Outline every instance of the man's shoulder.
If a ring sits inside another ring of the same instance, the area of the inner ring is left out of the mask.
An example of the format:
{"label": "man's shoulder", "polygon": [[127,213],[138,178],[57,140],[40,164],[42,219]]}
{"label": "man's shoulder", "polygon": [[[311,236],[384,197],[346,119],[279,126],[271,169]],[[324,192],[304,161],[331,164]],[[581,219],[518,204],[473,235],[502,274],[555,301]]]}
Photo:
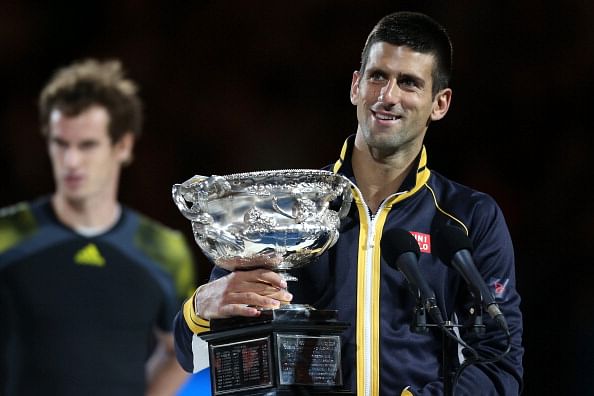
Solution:
{"label": "man's shoulder", "polygon": [[38,227],[38,221],[35,216],[30,202],[20,202],[12,205],[0,208],[0,254],[21,242],[29,236],[33,234]]}
{"label": "man's shoulder", "polygon": [[134,236],[134,242],[137,247],[142,250],[154,259],[162,263],[174,261],[179,262],[192,261],[190,248],[187,242],[185,235],[180,231],[172,228],[153,218],[129,208],[126,208],[127,216],[132,216],[136,217],[138,226]]}
{"label": "man's shoulder", "polygon": [[432,188],[434,192],[440,196],[444,200],[462,200],[465,202],[470,202],[474,203],[478,202],[482,202],[495,204],[493,197],[487,193],[448,178],[437,172],[431,169],[431,177],[428,182],[428,186]]}
{"label": "man's shoulder", "polygon": [[10,221],[15,219],[20,214],[24,212],[30,211],[30,203],[27,201],[20,202],[3,207],[0,208],[0,221],[4,221],[6,220]]}
{"label": "man's shoulder", "polygon": [[427,184],[433,195],[433,200],[439,209],[440,213],[445,214],[447,218],[455,219],[460,223],[464,224],[465,228],[470,229],[482,228],[494,222],[503,221],[503,216],[502,211],[494,198],[489,194],[460,183],[453,181],[438,173],[432,171],[431,177]]}
{"label": "man's shoulder", "polygon": [[137,218],[138,229],[136,235],[137,238],[146,242],[153,243],[165,242],[183,245],[187,245],[182,232],[171,227],[154,218],[129,208],[124,208],[128,216],[133,216]]}
{"label": "man's shoulder", "polygon": [[136,217],[138,226],[134,236],[134,243],[136,247],[155,262],[160,267],[172,276],[179,294],[184,296],[184,298],[190,295],[194,288],[194,257],[183,233],[168,226],[155,219],[131,209],[127,208],[127,215]]}

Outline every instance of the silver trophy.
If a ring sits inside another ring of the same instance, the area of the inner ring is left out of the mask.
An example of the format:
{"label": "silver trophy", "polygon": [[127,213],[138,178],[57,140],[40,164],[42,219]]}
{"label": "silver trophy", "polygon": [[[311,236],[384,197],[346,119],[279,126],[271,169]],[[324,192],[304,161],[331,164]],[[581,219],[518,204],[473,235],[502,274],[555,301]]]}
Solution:
{"label": "silver trophy", "polygon": [[[352,198],[348,179],[328,171],[296,169],[292,170],[278,170],[231,174],[226,176],[195,176],[181,184],[173,185],[173,198],[182,214],[191,221],[196,242],[207,256],[218,266],[230,271],[255,268],[267,268],[279,273],[288,281],[297,281],[288,271],[305,265],[334,245],[339,236],[340,219],[348,212]],[[341,208],[336,211],[329,208],[329,203],[342,196]]]}
{"label": "silver trophy", "polygon": [[[195,176],[184,182],[173,186],[173,198],[181,213],[191,221],[196,242],[215,265],[230,271],[265,268],[275,271],[288,281],[298,281],[289,271],[309,264],[337,242],[341,219],[348,213],[352,199],[349,179],[328,171],[302,170],[278,170],[231,174],[226,176]],[[307,394],[344,395],[341,366],[341,346],[340,335],[350,324],[338,320],[336,310],[317,310],[308,305],[287,304],[273,310],[262,310],[257,318],[240,318],[210,319],[210,331],[199,335],[209,343],[212,394],[217,395],[244,395],[248,390],[250,395],[292,394],[306,387]]]}

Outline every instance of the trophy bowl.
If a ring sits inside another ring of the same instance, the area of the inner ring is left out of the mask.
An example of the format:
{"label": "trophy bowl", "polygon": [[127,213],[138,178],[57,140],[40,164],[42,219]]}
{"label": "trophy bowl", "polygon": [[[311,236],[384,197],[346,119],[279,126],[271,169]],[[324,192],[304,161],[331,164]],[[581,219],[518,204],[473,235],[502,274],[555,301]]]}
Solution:
{"label": "trophy bowl", "polygon": [[[239,173],[223,176],[195,176],[180,184],[175,184],[172,189],[173,198],[179,210],[191,223],[196,242],[204,253],[215,265],[230,271],[260,268],[267,268],[279,273],[285,280],[294,281],[298,280],[287,271],[306,265],[333,245],[338,240],[340,221],[349,210],[352,199],[349,179],[328,171],[303,169],[288,169]],[[342,196],[339,209],[333,210],[329,204]]]}

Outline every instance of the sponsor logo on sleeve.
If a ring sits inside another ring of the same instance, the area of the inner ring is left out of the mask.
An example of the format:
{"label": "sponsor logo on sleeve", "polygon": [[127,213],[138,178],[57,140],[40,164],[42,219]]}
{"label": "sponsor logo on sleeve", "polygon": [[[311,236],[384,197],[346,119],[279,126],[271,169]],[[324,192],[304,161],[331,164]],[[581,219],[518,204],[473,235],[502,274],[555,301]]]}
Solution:
{"label": "sponsor logo on sleeve", "polygon": [[489,286],[493,292],[494,296],[498,299],[503,299],[506,293],[508,284],[509,284],[509,279],[507,278],[501,279],[503,278],[490,278],[489,282]]}

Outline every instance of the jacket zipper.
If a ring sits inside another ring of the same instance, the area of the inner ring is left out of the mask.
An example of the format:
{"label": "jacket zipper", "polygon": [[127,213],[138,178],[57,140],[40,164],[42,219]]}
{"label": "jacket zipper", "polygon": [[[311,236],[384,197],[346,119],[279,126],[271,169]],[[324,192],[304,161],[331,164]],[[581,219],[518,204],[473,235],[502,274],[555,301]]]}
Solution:
{"label": "jacket zipper", "polygon": [[[365,336],[363,345],[365,358],[364,365],[364,396],[371,396],[371,376],[372,364],[371,359],[372,337],[371,333],[372,313],[372,306],[373,302],[371,297],[372,283],[373,279],[372,275],[373,263],[373,251],[375,246],[376,224],[377,216],[372,214],[364,199],[362,194],[356,185],[351,183],[352,187],[356,190],[364,207],[369,227],[365,249],[365,282],[364,305],[365,309],[364,332]],[[383,210],[387,201],[398,195],[407,193],[408,191],[393,194],[384,199],[381,204],[376,213],[377,214]]]}

